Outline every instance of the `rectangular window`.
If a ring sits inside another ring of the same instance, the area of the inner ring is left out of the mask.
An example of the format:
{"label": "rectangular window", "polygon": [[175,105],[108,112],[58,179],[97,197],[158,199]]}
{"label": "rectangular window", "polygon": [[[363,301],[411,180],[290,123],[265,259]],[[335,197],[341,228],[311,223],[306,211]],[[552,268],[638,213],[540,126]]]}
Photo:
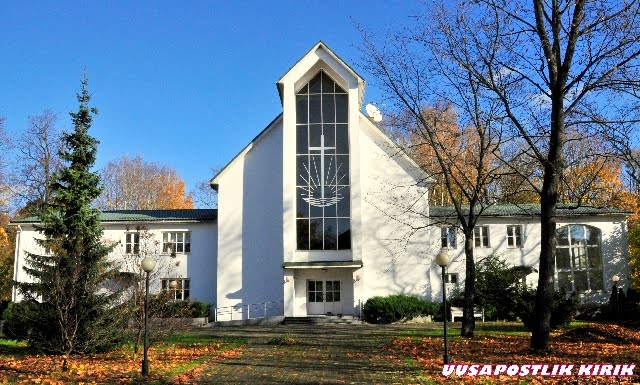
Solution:
{"label": "rectangular window", "polygon": [[171,298],[175,300],[186,300],[190,298],[190,279],[186,278],[165,278],[161,280],[162,290],[168,292]]}
{"label": "rectangular window", "polygon": [[455,249],[457,244],[457,231],[455,227],[451,226],[452,227],[441,227],[441,248],[448,248]]}
{"label": "rectangular window", "polygon": [[489,227],[487,226],[478,226],[474,228],[473,239],[474,237],[474,246],[477,247],[481,247],[488,248],[489,246]]}
{"label": "rectangular window", "polygon": [[163,253],[191,253],[190,238],[190,232],[168,232],[163,234],[163,248],[162,246]]}
{"label": "rectangular window", "polygon": [[507,227],[507,241],[508,247],[521,248],[523,244],[522,239],[522,233],[521,226],[517,225],[511,225]]}
{"label": "rectangular window", "polygon": [[126,233],[125,236],[125,253],[128,254],[138,254],[139,252],[139,233],[135,232],[137,233]]}
{"label": "rectangular window", "polygon": [[604,291],[602,250],[600,244],[600,230],[592,226],[573,224],[557,229],[556,264],[557,284],[558,288],[563,288],[567,291],[585,292],[590,291]]}
{"label": "rectangular window", "polygon": [[458,273],[449,273],[445,274],[445,283],[448,284],[458,284],[459,280],[458,279]]}

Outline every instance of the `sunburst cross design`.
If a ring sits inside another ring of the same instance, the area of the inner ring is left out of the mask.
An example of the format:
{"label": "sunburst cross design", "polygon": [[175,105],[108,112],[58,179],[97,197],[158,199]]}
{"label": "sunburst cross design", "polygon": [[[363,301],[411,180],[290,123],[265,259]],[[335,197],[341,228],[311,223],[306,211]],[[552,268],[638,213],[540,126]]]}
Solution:
{"label": "sunburst cross design", "polygon": [[[320,162],[319,169],[314,159],[313,162],[313,169],[315,173],[311,173],[311,164],[308,169],[305,164],[305,169],[307,173],[309,180],[301,176],[307,183],[308,187],[303,189],[309,194],[302,198],[309,204],[316,207],[327,207],[336,204],[345,197],[338,193],[345,186],[338,186],[337,176],[341,166],[339,165],[334,173],[328,174],[325,173],[325,152],[328,150],[335,150],[335,147],[325,146],[325,139],[323,133],[320,138],[321,142],[319,147],[309,147],[309,151],[320,151]],[[330,190],[332,196],[325,196],[325,186],[329,186]],[[328,169],[331,170],[331,163],[334,157],[330,157]],[[316,192],[319,188],[320,194],[318,198]]]}

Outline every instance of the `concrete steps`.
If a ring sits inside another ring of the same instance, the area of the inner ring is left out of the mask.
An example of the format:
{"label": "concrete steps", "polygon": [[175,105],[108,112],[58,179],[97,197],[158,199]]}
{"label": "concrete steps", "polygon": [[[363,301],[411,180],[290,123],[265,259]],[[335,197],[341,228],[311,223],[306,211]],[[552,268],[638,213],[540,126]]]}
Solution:
{"label": "concrete steps", "polygon": [[347,315],[313,315],[315,316],[297,317],[285,317],[281,324],[286,325],[302,325],[325,324],[361,324],[362,322],[357,318],[353,316]]}

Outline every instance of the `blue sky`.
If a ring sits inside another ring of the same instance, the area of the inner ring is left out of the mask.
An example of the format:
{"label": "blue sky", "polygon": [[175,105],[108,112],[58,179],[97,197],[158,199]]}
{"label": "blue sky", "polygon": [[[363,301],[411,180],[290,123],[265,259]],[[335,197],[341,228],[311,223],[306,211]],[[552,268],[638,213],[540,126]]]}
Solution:
{"label": "blue sky", "polygon": [[0,116],[7,117],[6,128],[15,134],[26,126],[28,117],[49,108],[58,113],[61,128],[71,128],[67,112],[77,110],[75,95],[79,88],[83,67],[87,67],[92,103],[101,111],[94,121],[92,133],[100,140],[98,167],[124,154],[133,155],[140,154],[144,159],[173,166],[187,182],[188,188],[209,177],[211,166],[223,166],[277,115],[282,111],[275,81],[318,41],[322,40],[367,80],[366,102],[383,99],[373,79],[358,66],[362,39],[355,24],[380,33],[410,23],[418,4],[408,1],[183,1],[62,1],[5,1],[0,4]]}

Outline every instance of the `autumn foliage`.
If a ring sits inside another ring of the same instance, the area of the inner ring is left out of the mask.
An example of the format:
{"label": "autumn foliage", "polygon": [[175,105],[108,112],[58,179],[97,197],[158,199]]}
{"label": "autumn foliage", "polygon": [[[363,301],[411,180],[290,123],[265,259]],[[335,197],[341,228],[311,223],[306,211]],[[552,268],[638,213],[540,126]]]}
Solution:
{"label": "autumn foliage", "polygon": [[[640,331],[615,325],[601,324],[590,324],[560,333],[552,337],[552,351],[547,355],[543,356],[532,354],[529,349],[529,337],[514,335],[489,335],[477,336],[472,339],[462,338],[455,339],[449,343],[449,353],[452,358],[452,364],[518,364],[522,365],[527,364],[596,364],[600,363],[615,364],[637,364],[640,353]],[[517,383],[522,380],[532,384],[631,384],[640,382],[640,376],[636,375],[629,377],[598,377],[580,378],[573,376],[551,377],[530,376],[521,378],[508,376],[488,377],[454,376],[445,378],[442,374],[443,365],[442,360],[443,342],[442,338],[428,337],[417,340],[409,337],[394,340],[390,348],[393,352],[412,357],[420,364],[425,376],[439,383]]]}
{"label": "autumn foliage", "polygon": [[173,168],[145,161],[139,156],[132,158],[125,156],[117,160],[109,162],[104,168],[101,173],[102,182],[104,186],[103,192],[97,202],[102,209],[109,210],[121,209],[130,210],[157,209],[190,209],[194,207],[192,196],[185,191],[185,182]]}
{"label": "autumn foliage", "polygon": [[[9,220],[9,216],[5,213],[0,213],[0,277],[11,277],[13,273],[14,245],[14,236],[15,230],[8,226]],[[0,279],[0,300],[6,300],[10,298],[11,294],[11,281],[7,279]]]}
{"label": "autumn foliage", "polygon": [[[44,356],[35,354],[22,356],[0,354],[0,383],[33,384],[47,384],[51,385],[66,384],[126,384],[141,383],[140,360],[134,360],[128,348],[123,348],[106,354],[74,356],[70,357],[69,370],[65,372],[60,371],[60,356]],[[220,358],[236,356],[240,352],[238,348],[232,349],[225,343],[205,339],[200,342],[170,344],[166,343],[153,346],[149,349],[149,355],[151,372],[148,378],[149,383],[191,384],[196,382],[202,370],[211,365]]]}

